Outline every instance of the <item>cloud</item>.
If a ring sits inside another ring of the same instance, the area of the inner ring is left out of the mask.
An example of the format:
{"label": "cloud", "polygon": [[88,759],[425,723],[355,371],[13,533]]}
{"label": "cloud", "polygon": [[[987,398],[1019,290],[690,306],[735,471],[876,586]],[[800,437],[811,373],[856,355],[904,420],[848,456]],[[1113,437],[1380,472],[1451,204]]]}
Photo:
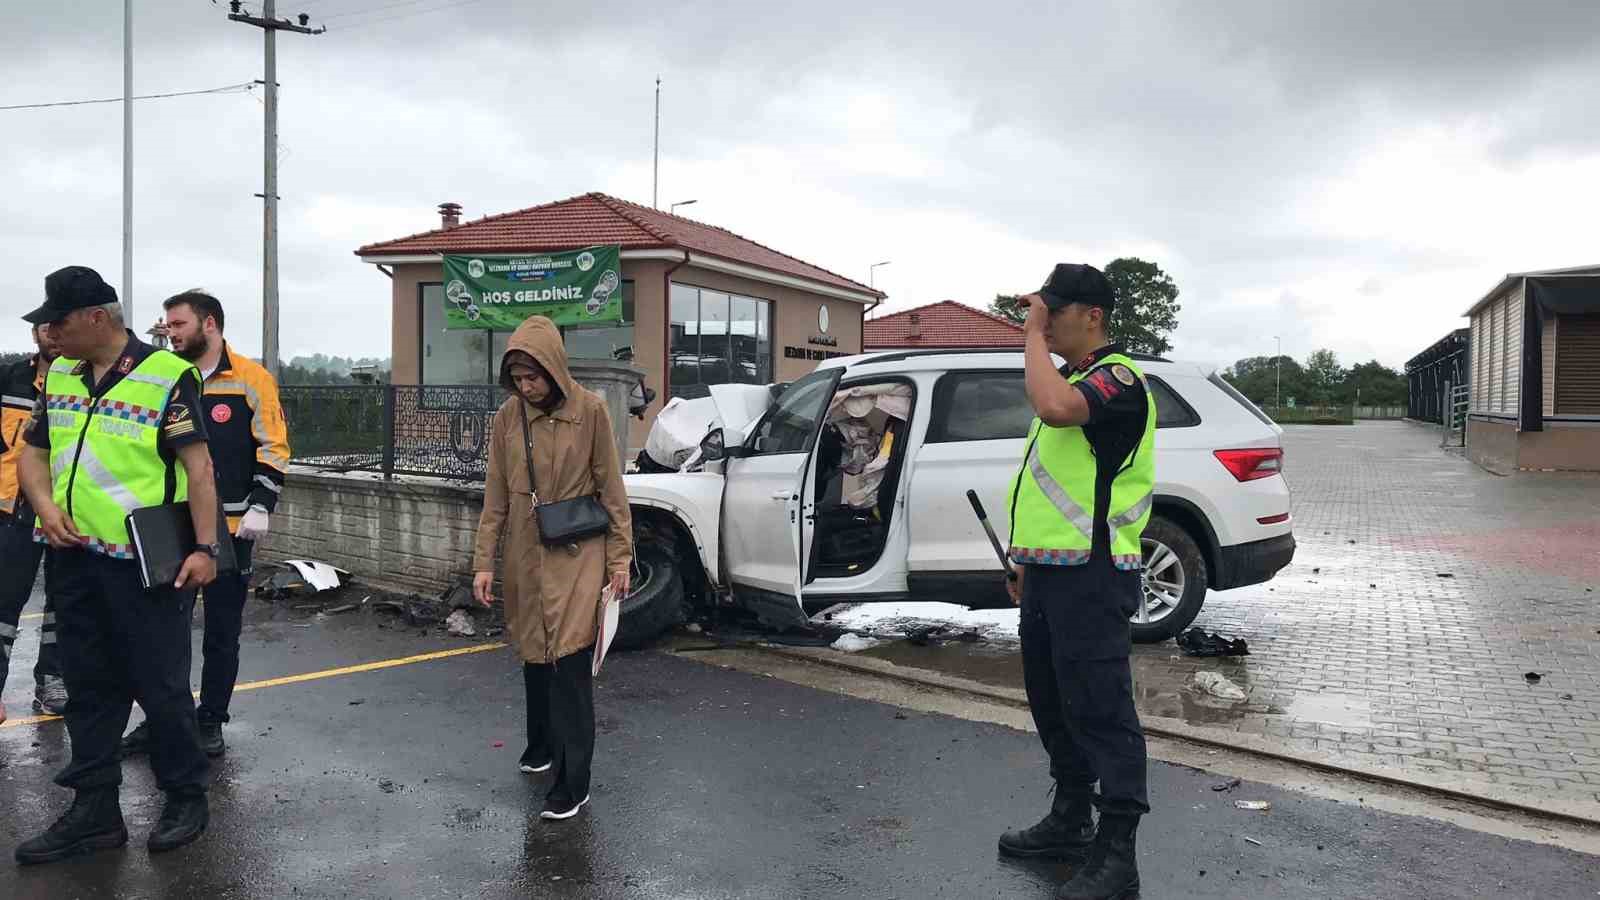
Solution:
{"label": "cloud", "polygon": [[[312,2],[331,30],[319,37],[280,35],[283,354],[386,355],[390,284],[351,255],[357,245],[434,227],[437,202],[460,201],[471,218],[599,189],[649,202],[655,77],[662,76],[662,201],[698,199],[686,212],[860,280],[874,261],[893,309],[950,297],[975,304],[1038,284],[1053,262],[1137,255],[1162,263],[1183,289],[1176,355],[1219,363],[1272,352],[1272,333],[1297,357],[1318,347],[1397,365],[1453,327],[1467,304],[1510,269],[1591,263],[1583,217],[1599,186],[1600,9],[1587,2],[1320,2],[983,4],[818,2],[794,9],[711,2],[536,7],[507,0],[385,11],[382,0]],[[259,349],[262,105],[255,94],[145,101],[136,106],[135,303],[142,320],[165,294],[204,283],[230,303],[230,338],[248,353]],[[116,104],[0,114],[0,166],[13,175],[0,205],[0,236],[13,262],[0,275],[0,346],[23,346],[27,332],[13,316],[37,303],[44,274],[64,263],[90,264],[120,282],[120,108]],[[41,4],[11,10],[0,43],[0,104],[120,94],[120,19]],[[147,0],[135,10],[138,92],[218,86],[260,78],[261,35],[199,0]]]}

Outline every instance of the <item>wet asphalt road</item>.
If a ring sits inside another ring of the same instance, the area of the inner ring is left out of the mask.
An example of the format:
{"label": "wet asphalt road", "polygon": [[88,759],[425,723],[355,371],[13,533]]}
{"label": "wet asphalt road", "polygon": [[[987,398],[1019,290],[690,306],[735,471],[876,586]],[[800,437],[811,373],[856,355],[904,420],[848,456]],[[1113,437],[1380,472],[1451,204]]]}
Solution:
{"label": "wet asphalt road", "polygon": [[[154,859],[142,847],[161,805],[143,760],[126,762],[123,805],[133,839],[128,848],[49,867],[14,869],[9,848],[48,824],[68,800],[48,779],[66,756],[60,723],[0,727],[0,897],[569,897],[573,898],[1048,897],[1061,871],[997,859],[993,842],[1000,829],[1035,819],[1047,804],[1044,765],[1035,737],[998,726],[912,712],[655,653],[617,657],[597,683],[599,737],[593,806],[572,823],[538,821],[543,782],[515,771],[522,729],[520,677],[508,650],[492,651],[248,691],[236,695],[228,756],[214,768],[212,828],[199,845]],[[1140,832],[1146,897],[1596,897],[1600,859],[1246,783],[1228,795],[1213,793],[1216,776],[1153,761],[1151,795],[1158,808]],[[357,614],[316,620],[278,607],[255,606],[246,631],[243,682],[279,677],[471,645],[414,629],[385,629]],[[25,715],[35,629],[27,621],[7,696],[13,717]],[[1234,810],[1235,798],[1271,800],[1269,814]]]}

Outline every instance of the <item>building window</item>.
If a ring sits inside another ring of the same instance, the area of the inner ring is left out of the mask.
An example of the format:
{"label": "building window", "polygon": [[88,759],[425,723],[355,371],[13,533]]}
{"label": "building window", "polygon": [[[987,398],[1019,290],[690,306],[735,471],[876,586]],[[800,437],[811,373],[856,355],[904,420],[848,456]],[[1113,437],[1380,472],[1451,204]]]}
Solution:
{"label": "building window", "polygon": [[[492,383],[498,380],[498,365],[507,348],[511,331],[445,330],[443,284],[427,283],[420,286],[420,333],[421,383],[443,385]],[[623,280],[623,318],[621,322],[579,327],[564,327],[561,333],[570,359],[608,359],[630,361],[633,355],[634,325],[634,281]]]}
{"label": "building window", "polygon": [[673,283],[670,298],[670,335],[669,386],[672,396],[691,398],[707,396],[709,385],[729,383],[768,384],[772,379],[771,302],[764,300]]}

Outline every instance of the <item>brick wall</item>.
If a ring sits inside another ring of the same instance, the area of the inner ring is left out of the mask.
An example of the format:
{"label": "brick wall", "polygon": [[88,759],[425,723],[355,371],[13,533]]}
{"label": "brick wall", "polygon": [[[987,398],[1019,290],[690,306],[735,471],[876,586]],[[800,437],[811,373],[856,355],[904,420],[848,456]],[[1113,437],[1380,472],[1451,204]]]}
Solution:
{"label": "brick wall", "polygon": [[482,501],[482,485],[398,476],[390,481],[364,473],[336,474],[295,467],[291,472],[261,552],[263,560],[310,559],[326,562],[348,571],[366,583],[401,590],[433,594],[455,584],[470,583],[472,550]]}

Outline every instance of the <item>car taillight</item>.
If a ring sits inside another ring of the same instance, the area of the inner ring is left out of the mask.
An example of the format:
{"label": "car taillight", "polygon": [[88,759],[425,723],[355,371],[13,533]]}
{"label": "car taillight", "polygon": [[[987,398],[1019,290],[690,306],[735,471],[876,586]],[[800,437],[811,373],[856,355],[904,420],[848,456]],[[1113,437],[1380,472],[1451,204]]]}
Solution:
{"label": "car taillight", "polygon": [[1213,453],[1224,466],[1240,483],[1269,477],[1280,474],[1282,470],[1283,451],[1279,448],[1249,448],[1251,449],[1218,450]]}

